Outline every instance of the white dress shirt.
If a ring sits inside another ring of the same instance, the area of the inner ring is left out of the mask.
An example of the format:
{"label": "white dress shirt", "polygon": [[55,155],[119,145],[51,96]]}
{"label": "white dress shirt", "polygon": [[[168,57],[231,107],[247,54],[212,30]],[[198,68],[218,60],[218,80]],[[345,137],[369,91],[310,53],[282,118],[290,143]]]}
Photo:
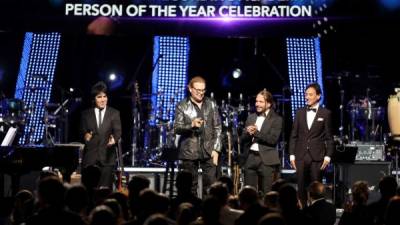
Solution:
{"label": "white dress shirt", "polygon": [[[307,121],[308,129],[310,129],[315,118],[317,112],[315,112],[311,110],[307,110]],[[318,112],[319,104],[316,104],[316,106],[310,107],[317,110]]]}
{"label": "white dress shirt", "polygon": [[[263,123],[268,114],[269,110],[268,109],[265,113],[265,116],[257,116],[257,119],[255,124],[257,128],[258,131],[260,131]],[[259,149],[258,142],[257,144],[256,142],[251,145],[250,149],[254,151],[259,151]]]}
{"label": "white dress shirt", "polygon": [[[99,120],[98,116],[99,112],[99,108],[95,107],[94,109],[96,118],[97,127],[99,128]],[[103,124],[104,121],[104,116],[106,111],[106,107],[102,109],[101,114],[101,120]]]}

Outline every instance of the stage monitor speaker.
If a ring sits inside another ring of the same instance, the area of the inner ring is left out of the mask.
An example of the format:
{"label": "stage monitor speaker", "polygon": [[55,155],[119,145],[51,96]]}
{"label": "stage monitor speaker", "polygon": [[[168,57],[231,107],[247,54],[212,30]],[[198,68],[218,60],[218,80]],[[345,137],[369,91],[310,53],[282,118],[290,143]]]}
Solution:
{"label": "stage monitor speaker", "polygon": [[362,180],[367,181],[370,187],[377,186],[381,178],[387,175],[390,175],[390,162],[366,162],[360,161],[353,164],[338,164],[339,168],[339,181],[342,181],[347,188],[351,188],[352,184],[357,181]]}
{"label": "stage monitor speaker", "polygon": [[390,175],[390,162],[369,162],[358,161],[353,164],[343,163],[337,163],[335,169],[336,173],[335,192],[335,205],[340,208],[345,200],[345,196],[351,188],[353,184],[357,181],[367,181],[371,191],[370,199],[372,200],[376,198],[374,193],[378,192],[378,185],[381,178],[387,175]]}

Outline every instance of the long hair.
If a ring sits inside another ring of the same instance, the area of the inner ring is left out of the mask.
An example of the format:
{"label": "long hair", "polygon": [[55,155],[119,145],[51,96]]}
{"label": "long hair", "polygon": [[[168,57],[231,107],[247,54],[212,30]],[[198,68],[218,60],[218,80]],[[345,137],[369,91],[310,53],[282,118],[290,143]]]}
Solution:
{"label": "long hair", "polygon": [[273,95],[268,91],[266,91],[268,90],[264,88],[264,89],[257,94],[258,95],[259,95],[263,96],[264,100],[269,103],[271,104],[271,108],[274,109],[275,103],[273,97]]}

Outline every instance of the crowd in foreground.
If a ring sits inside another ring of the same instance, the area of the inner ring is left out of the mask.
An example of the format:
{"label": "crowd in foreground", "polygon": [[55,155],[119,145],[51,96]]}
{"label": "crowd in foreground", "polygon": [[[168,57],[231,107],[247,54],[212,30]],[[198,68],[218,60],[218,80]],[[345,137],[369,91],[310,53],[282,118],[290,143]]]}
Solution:
{"label": "crowd in foreground", "polygon": [[300,203],[296,188],[291,184],[282,179],[275,181],[270,192],[260,196],[256,189],[250,186],[243,187],[237,196],[232,194],[233,185],[230,177],[222,177],[209,188],[208,194],[201,199],[192,191],[192,176],[190,172],[184,171],[179,172],[176,179],[176,195],[170,198],[149,188],[150,180],[144,176],[138,175],[132,177],[127,186],[127,193],[117,192],[97,186],[100,175],[99,169],[94,166],[85,169],[82,173],[81,184],[70,185],[61,181],[57,175],[50,172],[43,172],[39,179],[37,189],[34,194],[27,190],[20,190],[14,197],[2,199],[1,206],[0,224],[13,225],[25,224],[30,225],[62,224],[75,225],[85,224],[96,225],[224,225],[288,225],[301,224],[331,225],[335,224],[344,225],[378,225],[382,224],[391,225],[399,224],[400,218],[400,192],[395,178],[390,176],[383,177],[379,183],[380,199],[368,205],[369,188],[367,183],[363,181],[356,181],[351,188],[351,198],[343,205],[344,213],[337,219],[335,206],[326,199],[325,187],[322,183],[314,182],[308,187],[308,202],[304,206]]}

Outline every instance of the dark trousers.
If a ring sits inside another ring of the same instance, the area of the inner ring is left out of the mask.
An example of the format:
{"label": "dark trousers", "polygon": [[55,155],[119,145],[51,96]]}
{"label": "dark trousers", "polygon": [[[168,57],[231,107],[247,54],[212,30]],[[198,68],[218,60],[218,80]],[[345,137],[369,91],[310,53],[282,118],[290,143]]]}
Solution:
{"label": "dark trousers", "polygon": [[98,165],[100,169],[101,173],[101,174],[98,186],[101,187],[109,187],[112,191],[115,176],[114,172],[114,166],[110,166],[108,165],[106,166],[102,165],[100,166]]}
{"label": "dark trousers", "polygon": [[212,159],[210,158],[211,159],[197,160],[182,160],[182,162],[180,165],[180,170],[186,170],[192,173],[193,180],[192,185],[192,192],[197,195],[198,181],[198,172],[199,166],[202,170],[202,196],[206,195],[209,187],[216,181],[216,166],[212,163]]}
{"label": "dark trousers", "polygon": [[278,166],[265,165],[262,160],[258,152],[252,151],[250,149],[248,157],[244,166],[244,184],[252,186],[258,189],[258,191],[264,194],[271,190],[272,184],[276,175],[277,170]]}
{"label": "dark trousers", "polygon": [[297,171],[296,170],[297,176],[298,194],[301,201],[304,206],[307,201],[307,188],[310,184],[311,182],[316,181],[321,181],[322,173],[320,169],[321,165],[322,165],[322,161],[313,161],[309,153],[307,152],[304,157],[304,158],[299,160],[296,158],[295,160]]}

